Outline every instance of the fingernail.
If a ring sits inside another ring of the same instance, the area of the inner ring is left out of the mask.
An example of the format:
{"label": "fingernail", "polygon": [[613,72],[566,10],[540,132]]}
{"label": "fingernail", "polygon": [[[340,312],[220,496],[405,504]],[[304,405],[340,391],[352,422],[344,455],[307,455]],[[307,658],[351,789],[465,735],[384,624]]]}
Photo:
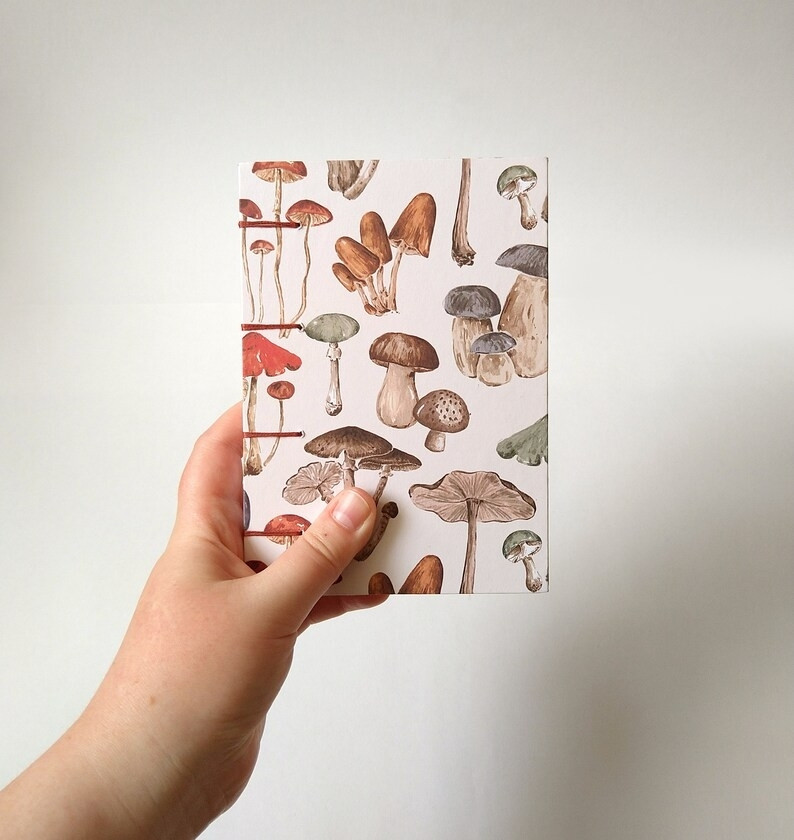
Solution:
{"label": "fingernail", "polygon": [[348,489],[335,498],[330,506],[330,513],[333,519],[346,530],[355,531],[361,527],[369,517],[370,508],[363,496],[356,489]]}

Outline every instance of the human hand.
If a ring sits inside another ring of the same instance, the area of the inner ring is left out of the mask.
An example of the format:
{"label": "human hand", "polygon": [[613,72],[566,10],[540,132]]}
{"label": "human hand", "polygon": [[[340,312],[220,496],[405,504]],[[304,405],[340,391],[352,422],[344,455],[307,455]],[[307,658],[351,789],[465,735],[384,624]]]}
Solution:
{"label": "human hand", "polygon": [[[239,404],[225,413],[197,442],[180,481],[177,520],[167,548],[151,573],[119,652],[101,686],[81,718],[53,748],[7,789],[19,804],[36,796],[50,777],[55,784],[66,768],[79,770],[81,781],[69,791],[74,834],[64,833],[58,825],[42,825],[40,802],[35,833],[16,832],[18,838],[46,836],[194,837],[239,796],[254,768],[266,714],[288,673],[297,636],[310,625],[352,610],[380,604],[386,596],[323,596],[370,535],[375,519],[375,504],[362,490],[350,489],[336,497],[296,542],[265,570],[257,575],[244,563],[241,524],[241,409]],[[51,796],[46,807],[53,812]]]}

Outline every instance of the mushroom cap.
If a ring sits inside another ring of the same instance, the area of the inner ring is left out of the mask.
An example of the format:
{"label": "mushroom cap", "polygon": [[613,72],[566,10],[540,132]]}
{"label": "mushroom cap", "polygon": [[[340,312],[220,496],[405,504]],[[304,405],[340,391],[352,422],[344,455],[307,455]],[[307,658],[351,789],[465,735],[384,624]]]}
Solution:
{"label": "mushroom cap", "polygon": [[496,261],[496,265],[511,268],[524,274],[548,279],[548,250],[546,246],[530,244],[519,244],[509,248],[500,255]]}
{"label": "mushroom cap", "polygon": [[443,583],[443,566],[439,557],[435,555],[425,555],[409,574],[398,594],[439,594]]}
{"label": "mushroom cap", "polygon": [[381,265],[379,258],[366,247],[350,237],[344,236],[336,240],[335,249],[340,259],[357,279],[365,279],[374,273]]}
{"label": "mushroom cap", "polygon": [[325,458],[338,458],[344,451],[354,461],[365,457],[383,454],[391,450],[392,446],[388,441],[381,437],[356,426],[348,426],[332,430],[314,438],[305,444],[304,449],[311,454]]}
{"label": "mushroom cap", "polygon": [[406,254],[413,255],[418,254],[424,257],[428,257],[436,218],[436,204],[433,196],[428,193],[420,193],[415,196],[405,208],[398,218],[389,234],[391,244],[402,249]]}
{"label": "mushroom cap", "polygon": [[268,241],[260,239],[253,241],[249,247],[250,251],[258,255],[264,255],[274,250],[274,245]]}
{"label": "mushroom cap", "polygon": [[505,169],[500,175],[497,182],[497,190],[502,198],[511,199],[519,194],[527,191],[533,188],[537,182],[537,175],[530,167],[523,165],[514,165]]}
{"label": "mushroom cap", "polygon": [[311,524],[308,520],[298,515],[292,514],[283,514],[275,517],[266,524],[263,530],[274,532],[268,536],[268,539],[279,544],[285,544],[289,538],[294,538],[304,532]]}
{"label": "mushroom cap", "polygon": [[290,221],[299,223],[301,226],[314,225],[320,225],[330,222],[333,218],[331,211],[318,203],[308,199],[304,199],[296,202],[286,211],[285,216]]}
{"label": "mushroom cap", "polygon": [[243,489],[243,530],[247,530],[249,528],[250,522],[251,509],[250,504],[250,499],[246,491]]}
{"label": "mushroom cap", "polygon": [[448,292],[444,300],[444,309],[447,313],[456,317],[481,320],[490,318],[498,314],[501,309],[501,304],[497,295],[490,288],[480,285],[457,286]]}
{"label": "mushroom cap", "polygon": [[347,291],[352,292],[356,290],[357,286],[362,283],[350,270],[347,266],[340,262],[332,263],[332,271],[334,275]]}
{"label": "mushroom cap", "polygon": [[343,479],[343,475],[340,465],[334,461],[328,462],[314,461],[300,468],[296,474],[288,479],[282,492],[282,497],[291,504],[301,505],[310,503],[322,496],[328,495]]}
{"label": "mushroom cap", "polygon": [[376,211],[369,211],[363,215],[360,221],[360,236],[362,244],[379,258],[382,265],[391,261],[392,257],[391,247],[382,217]]}
{"label": "mushroom cap", "polygon": [[294,395],[295,389],[294,385],[291,382],[283,380],[279,380],[269,384],[266,390],[268,395],[277,400],[288,400]]}
{"label": "mushroom cap", "polygon": [[243,216],[257,220],[263,219],[261,210],[256,203],[249,199],[239,199],[239,211]]}
{"label": "mushroom cap", "polygon": [[388,575],[382,572],[378,572],[371,576],[368,585],[368,594],[395,594],[394,586]]}
{"label": "mushroom cap", "polygon": [[425,394],[416,404],[413,411],[414,416],[421,425],[433,431],[454,433],[464,430],[469,424],[469,411],[465,402],[459,394],[447,389],[438,389]]}
{"label": "mushroom cap", "polygon": [[302,361],[299,357],[267,339],[258,332],[249,332],[244,334],[242,342],[243,348],[243,377],[258,376],[264,373],[269,377],[282,375],[286,369],[294,371],[300,368]]}
{"label": "mushroom cap", "polygon": [[309,338],[326,343],[337,343],[347,340],[358,333],[360,325],[354,318],[340,313],[325,313],[316,317],[306,324],[303,331]]}
{"label": "mushroom cap", "polygon": [[542,540],[535,532],[528,530],[517,530],[508,535],[503,544],[502,551],[504,557],[514,563],[519,560],[521,551],[515,550],[522,546],[525,545],[535,549],[530,554],[536,553],[542,546]]}
{"label": "mushroom cap", "polygon": [[374,456],[369,456],[360,460],[358,466],[359,469],[371,470],[378,470],[387,465],[392,471],[410,471],[418,468],[422,466],[422,462],[414,456],[401,450],[395,448],[389,452]]}
{"label": "mushroom cap", "polygon": [[382,335],[374,340],[369,350],[370,359],[375,363],[382,366],[395,364],[410,368],[419,372],[434,370],[439,366],[438,356],[432,345],[424,339],[413,335],[396,332],[390,332]]}
{"label": "mushroom cap", "polygon": [[516,346],[516,339],[508,333],[497,331],[483,334],[473,341],[470,348],[472,353],[483,355],[488,354],[495,354],[507,352]]}
{"label": "mushroom cap", "polygon": [[283,183],[291,183],[306,177],[307,173],[305,165],[302,161],[260,161],[253,164],[251,172],[264,181],[275,182],[277,170],[281,172],[281,179]]}
{"label": "mushroom cap", "polygon": [[545,415],[530,426],[497,443],[497,452],[500,457],[507,459],[514,457],[520,463],[531,466],[539,466],[542,460],[548,461],[548,415]]}
{"label": "mushroom cap", "polygon": [[409,487],[409,496],[418,508],[436,513],[442,520],[449,522],[469,521],[469,502],[477,502],[477,520],[481,522],[503,522],[531,518],[535,512],[535,501],[511,483],[502,479],[494,472],[481,471],[472,473],[461,471],[452,471],[431,485],[416,484]]}

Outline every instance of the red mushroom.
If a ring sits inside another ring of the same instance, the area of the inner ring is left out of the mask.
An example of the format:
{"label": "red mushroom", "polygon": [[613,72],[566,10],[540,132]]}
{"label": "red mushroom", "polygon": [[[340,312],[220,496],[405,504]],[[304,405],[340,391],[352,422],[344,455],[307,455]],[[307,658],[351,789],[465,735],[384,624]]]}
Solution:
{"label": "red mushroom", "polygon": [[271,519],[265,526],[264,531],[264,535],[273,542],[289,548],[298,537],[302,536],[303,532],[309,527],[311,523],[303,517],[293,514],[282,514]]}
{"label": "red mushroom", "polygon": [[[248,261],[248,254],[246,242],[246,227],[242,226],[242,256],[244,275],[246,279],[247,291],[248,293],[252,320],[256,317],[255,313],[253,293],[250,281],[250,275]],[[254,202],[249,199],[239,199],[239,210],[244,220],[250,218],[257,220],[262,219],[262,214],[260,208]]]}

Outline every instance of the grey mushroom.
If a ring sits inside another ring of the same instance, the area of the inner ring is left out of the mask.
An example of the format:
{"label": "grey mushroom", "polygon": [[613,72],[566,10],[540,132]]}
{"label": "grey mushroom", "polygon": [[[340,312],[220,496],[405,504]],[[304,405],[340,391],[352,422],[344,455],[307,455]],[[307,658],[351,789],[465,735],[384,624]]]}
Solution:
{"label": "grey mushroom", "polygon": [[503,544],[502,551],[504,557],[512,563],[523,562],[526,572],[526,588],[533,593],[541,590],[543,585],[543,579],[536,567],[532,558],[542,548],[542,540],[537,534],[529,530],[517,530],[508,535]]}
{"label": "grey mushroom", "polygon": [[513,364],[508,354],[516,345],[516,341],[509,333],[498,331],[483,334],[472,343],[471,352],[479,356],[479,361],[477,367],[477,378],[487,386],[497,386],[505,384],[512,378]]}
{"label": "grey mushroom", "polygon": [[343,407],[339,374],[339,360],[342,354],[338,344],[347,340],[358,333],[360,326],[356,320],[346,315],[338,313],[326,313],[316,317],[304,327],[304,332],[309,338],[328,344],[327,356],[330,361],[330,382],[325,403],[325,410],[329,415],[334,416],[340,413]]}
{"label": "grey mushroom", "polygon": [[498,296],[490,288],[480,285],[457,286],[448,292],[444,300],[444,310],[454,318],[452,325],[452,337],[453,355],[458,368],[464,375],[471,378],[475,378],[479,356],[471,351],[472,342],[480,336],[493,330],[491,318],[499,314],[501,306]]}

